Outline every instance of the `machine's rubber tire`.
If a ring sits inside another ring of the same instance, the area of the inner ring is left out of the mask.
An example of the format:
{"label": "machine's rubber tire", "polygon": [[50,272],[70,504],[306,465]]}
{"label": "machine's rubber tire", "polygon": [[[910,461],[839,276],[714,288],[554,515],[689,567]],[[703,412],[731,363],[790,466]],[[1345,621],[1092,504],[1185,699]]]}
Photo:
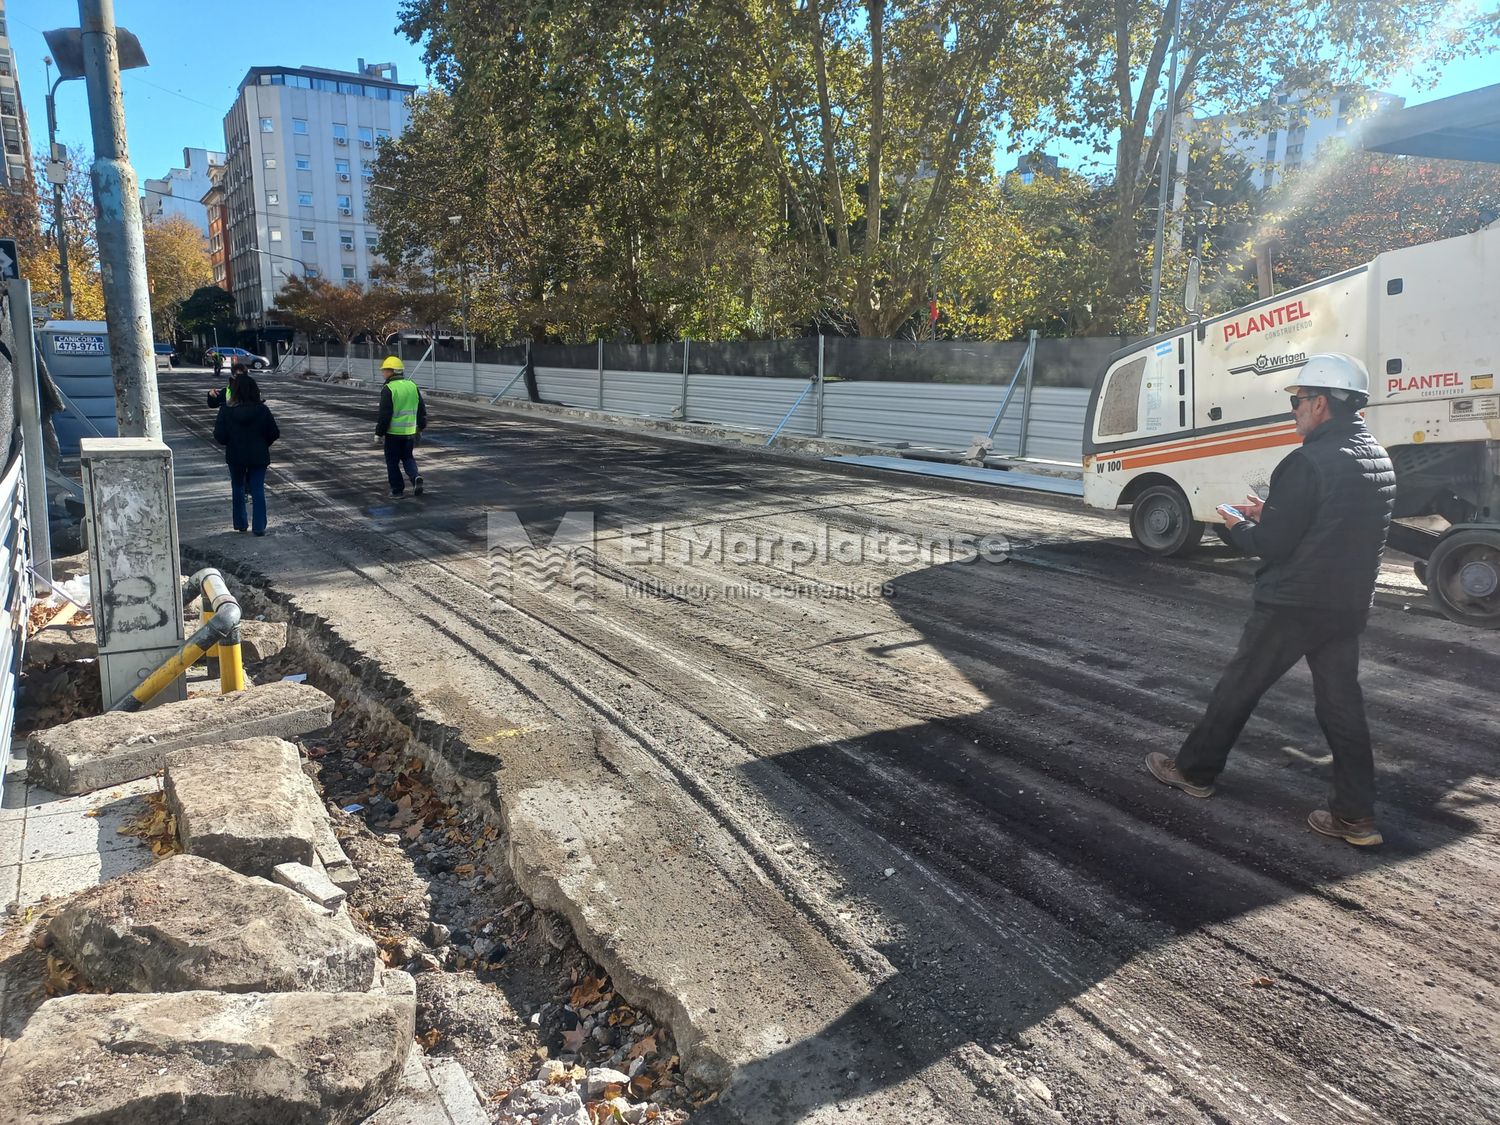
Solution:
{"label": "machine's rubber tire", "polygon": [[1482,628],[1500,628],[1500,528],[1491,529],[1470,529],[1451,533],[1439,541],[1426,562],[1426,577],[1429,595],[1440,612],[1455,622]]}
{"label": "machine's rubber tire", "polygon": [[1144,552],[1159,557],[1180,557],[1192,553],[1200,544],[1204,529],[1204,522],[1193,519],[1189,503],[1180,488],[1170,483],[1149,487],[1137,497],[1131,509],[1130,522],[1132,536]]}
{"label": "machine's rubber tire", "polygon": [[256,360],[252,362],[251,367],[254,370],[265,370],[269,365],[265,362],[260,360]]}

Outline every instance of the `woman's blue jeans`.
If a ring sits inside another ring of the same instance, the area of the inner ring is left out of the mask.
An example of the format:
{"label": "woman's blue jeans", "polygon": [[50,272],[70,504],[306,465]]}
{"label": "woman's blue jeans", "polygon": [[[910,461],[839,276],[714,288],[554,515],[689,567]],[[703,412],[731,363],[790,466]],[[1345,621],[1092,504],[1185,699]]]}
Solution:
{"label": "woman's blue jeans", "polygon": [[[265,533],[267,522],[267,516],[264,484],[267,471],[266,467],[252,468],[230,465],[229,470],[232,489],[232,517],[235,530],[244,531],[249,527],[257,535]],[[247,520],[246,506],[247,492],[250,501],[252,520]]]}

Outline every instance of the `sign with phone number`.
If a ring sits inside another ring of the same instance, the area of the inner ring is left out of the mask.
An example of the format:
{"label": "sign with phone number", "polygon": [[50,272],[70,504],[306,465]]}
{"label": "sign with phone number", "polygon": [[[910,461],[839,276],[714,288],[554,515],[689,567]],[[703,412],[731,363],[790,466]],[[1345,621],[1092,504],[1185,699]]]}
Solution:
{"label": "sign with phone number", "polygon": [[58,355],[102,355],[108,353],[108,346],[106,337],[94,335],[58,335],[53,337],[53,348]]}

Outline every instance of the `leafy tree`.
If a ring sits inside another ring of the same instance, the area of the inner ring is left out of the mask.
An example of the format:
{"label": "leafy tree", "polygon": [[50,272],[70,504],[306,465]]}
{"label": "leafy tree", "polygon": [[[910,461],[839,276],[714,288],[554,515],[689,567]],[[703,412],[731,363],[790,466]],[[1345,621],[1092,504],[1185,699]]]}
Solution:
{"label": "leafy tree", "polygon": [[1481,20],[1455,25],[1453,12],[1462,10],[1445,0],[1383,0],[1377,3],[1350,3],[1345,0],[1079,0],[1064,28],[1088,44],[1095,64],[1080,71],[1073,98],[1059,120],[1063,132],[1107,148],[1115,135],[1114,204],[1107,241],[1109,269],[1104,302],[1096,311],[1096,330],[1114,331],[1138,283],[1139,232],[1153,199],[1163,140],[1158,110],[1164,101],[1171,35],[1179,4],[1182,8],[1177,108],[1212,107],[1277,127],[1292,123],[1273,103],[1276,91],[1300,91],[1307,105],[1347,84],[1377,84],[1383,76],[1413,68],[1431,69],[1460,53],[1479,53],[1493,41],[1497,25]]}
{"label": "leafy tree", "polygon": [[[51,186],[45,179],[46,159],[38,153],[34,161],[35,183],[18,184],[0,196],[0,220],[18,243],[20,273],[32,283],[34,305],[39,311],[49,305],[58,319],[63,313]],[[69,151],[63,199],[63,221],[68,232],[70,276],[74,300],[74,316],[79,319],[104,319],[104,304],[98,268],[92,189],[83,155],[78,149]]]}
{"label": "leafy tree", "polygon": [[1285,180],[1271,219],[1280,227],[1276,255],[1276,282],[1291,288],[1363,264],[1381,252],[1473,232],[1500,212],[1500,170],[1491,165],[1349,151],[1331,155],[1306,173]]}
{"label": "leafy tree", "polygon": [[227,334],[237,328],[238,320],[234,298],[229,292],[217,285],[204,285],[194,290],[182,304],[178,313],[178,323],[182,329],[202,339],[210,338],[217,329]]}
{"label": "leafy tree", "polygon": [[369,311],[364,288],[356,282],[334,285],[319,278],[305,278],[299,275],[290,276],[278,295],[275,313],[288,324],[313,336],[331,336],[346,348],[355,337],[369,330]]}
{"label": "leafy tree", "polygon": [[173,340],[183,325],[181,314],[184,303],[199,289],[212,281],[212,267],[203,232],[194,223],[179,214],[148,222],[143,231],[147,278],[150,287],[153,329],[159,339]]}

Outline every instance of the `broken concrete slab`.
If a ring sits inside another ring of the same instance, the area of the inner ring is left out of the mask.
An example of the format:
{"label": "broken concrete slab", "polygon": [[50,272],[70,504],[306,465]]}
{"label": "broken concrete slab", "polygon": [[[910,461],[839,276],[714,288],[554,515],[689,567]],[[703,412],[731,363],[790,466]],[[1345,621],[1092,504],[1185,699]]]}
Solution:
{"label": "broken concrete slab", "polygon": [[4,1120],[31,1125],[62,1125],[74,1122],[275,1122],[280,1125],[353,1125],[387,1102],[398,1087],[414,1033],[414,1008],[379,993],[228,994],[195,990],[167,995],[79,994],[49,1000],[39,1008],[0,1062],[0,1106],[6,1107]]}
{"label": "broken concrete slab", "polygon": [[55,917],[48,928],[60,953],[96,988],[125,992],[167,992],[214,989],[230,992],[365,991],[375,982],[379,959],[373,941],[322,913],[295,892],[262,879],[243,876],[200,856],[176,855],[146,869],[126,874],[81,894]]}
{"label": "broken concrete slab", "polygon": [[189,746],[265,735],[292,737],[324,728],[332,721],[333,700],[313,686],[278,681],[225,695],[189,699],[134,713],[112,712],[75,721],[32,734],[27,745],[32,780],[55,792],[71,795],[146,777],[162,767],[165,754]]}
{"label": "broken concrete slab", "polygon": [[331,911],[336,910],[347,899],[347,892],[333,883],[321,867],[289,862],[276,865],[272,873],[273,881],[298,893],[323,908]]}
{"label": "broken concrete slab", "polygon": [[42,668],[57,664],[97,659],[98,653],[96,633],[93,623],[81,623],[47,627],[28,638],[25,651],[25,665],[30,668]]}
{"label": "broken concrete slab", "polygon": [[456,1059],[425,1057],[416,1050],[409,1053],[401,1085],[393,1099],[367,1121],[364,1125],[488,1125],[489,1119],[463,1067]]}
{"label": "broken concrete slab", "polygon": [[178,838],[186,852],[211,859],[241,873],[269,878],[280,863],[314,864],[321,827],[326,831],[326,817],[312,783],[302,771],[298,748],[281,738],[265,736],[185,748],[166,755],[165,792],[167,807],[177,819]]}

